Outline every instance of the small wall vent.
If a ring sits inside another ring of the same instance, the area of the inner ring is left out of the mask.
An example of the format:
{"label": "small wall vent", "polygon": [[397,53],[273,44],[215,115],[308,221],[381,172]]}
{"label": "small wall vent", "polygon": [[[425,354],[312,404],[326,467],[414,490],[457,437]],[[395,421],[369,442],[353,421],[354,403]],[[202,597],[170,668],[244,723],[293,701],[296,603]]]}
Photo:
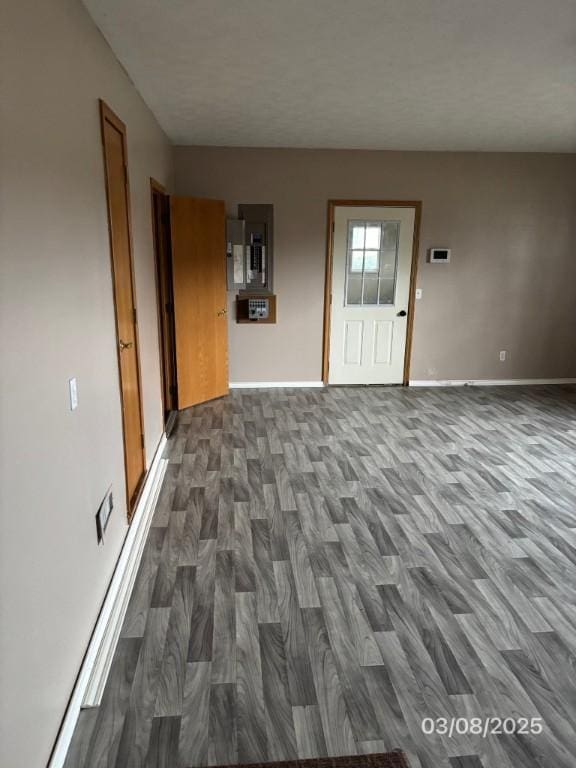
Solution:
{"label": "small wall vent", "polygon": [[113,495],[110,487],[100,506],[96,514],[96,523],[98,544],[103,543],[104,535],[113,507]]}

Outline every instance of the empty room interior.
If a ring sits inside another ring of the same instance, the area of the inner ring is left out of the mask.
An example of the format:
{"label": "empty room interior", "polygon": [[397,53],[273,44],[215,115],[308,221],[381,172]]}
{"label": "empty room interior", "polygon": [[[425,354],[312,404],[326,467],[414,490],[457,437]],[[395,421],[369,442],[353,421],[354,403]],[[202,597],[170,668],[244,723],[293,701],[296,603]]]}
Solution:
{"label": "empty room interior", "polygon": [[200,768],[243,765],[290,768],[576,768],[576,2],[563,0],[2,0],[0,12],[0,767],[5,768]]}

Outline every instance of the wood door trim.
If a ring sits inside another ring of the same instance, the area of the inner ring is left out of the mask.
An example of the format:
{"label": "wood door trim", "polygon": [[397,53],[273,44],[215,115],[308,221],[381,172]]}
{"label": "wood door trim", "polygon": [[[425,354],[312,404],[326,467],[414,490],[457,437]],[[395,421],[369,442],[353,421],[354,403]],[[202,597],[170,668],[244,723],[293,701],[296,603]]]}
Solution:
{"label": "wood door trim", "polygon": [[[109,181],[105,137],[105,126],[107,121],[121,134],[125,167],[126,202],[127,210],[127,223],[130,259],[130,274],[132,293],[132,299],[135,313],[134,322],[134,340],[137,372],[140,424],[140,429],[142,437],[142,454],[144,470],[142,475],[131,498],[129,498],[127,457],[126,452],[126,440],[123,417],[122,424],[124,467],[126,482],[126,497],[128,522],[130,522],[142,491],[147,472],[147,467],[143,413],[142,384],[141,375],[138,313],[134,269],[131,205],[129,178],[127,163],[128,158],[126,125],[103,100],[99,99],[101,134],[103,153],[109,239],[113,290],[115,294],[115,273],[113,252],[112,212],[109,191]],[[122,399],[121,369],[120,350],[118,331],[118,321],[116,301],[114,296],[115,331],[116,339],[116,353],[118,366],[120,394]]]}
{"label": "wood door trim", "polygon": [[159,278],[160,264],[159,266],[160,257],[158,251],[158,237],[157,224],[155,212],[155,194],[166,195],[166,191],[164,187],[152,177],[150,177],[150,192],[151,214],[152,238],[155,266],[154,274],[156,294],[156,298],[159,358],[161,370],[162,398],[163,412],[163,424],[166,428],[165,419],[165,414],[168,409],[168,404],[165,400],[164,371],[164,325],[162,319],[162,308],[161,304],[162,298]]}
{"label": "wood door trim", "polygon": [[122,134],[124,141],[126,140],[126,125],[102,99],[99,99],[100,113],[102,123],[107,120],[109,122]]}
{"label": "wood door trim", "polygon": [[168,196],[168,194],[166,188],[152,177],[150,177],[150,183],[151,189],[156,191],[166,196]]}
{"label": "wood door trim", "polygon": [[[175,361],[172,361],[174,379],[173,386],[176,390],[168,394],[169,403],[165,402],[165,349],[166,342],[165,335],[166,331],[164,326],[162,302],[162,293],[160,275],[160,255],[157,248],[158,240],[157,224],[155,213],[155,195],[160,195],[166,198],[166,205],[169,210],[169,196],[165,187],[150,176],[150,191],[151,213],[152,233],[155,262],[155,276],[156,298],[159,345],[159,352],[162,384],[163,416],[165,431],[169,434],[168,422],[165,418],[166,411],[173,412],[177,410],[177,393]],[[172,271],[170,265],[168,278],[172,286]],[[169,222],[167,236],[170,237]],[[170,248],[168,243],[168,250],[170,256]],[[175,356],[175,348],[172,352]]]}
{"label": "wood door trim", "polygon": [[402,207],[415,209],[415,215],[409,293],[407,330],[403,374],[403,385],[408,385],[409,381],[412,346],[416,284],[418,264],[420,227],[422,206],[422,201],[392,200],[388,201],[378,200],[344,200],[336,199],[328,201],[327,232],[327,246],[325,270],[323,340],[322,363],[322,379],[324,384],[328,386],[331,320],[333,247],[334,224],[335,208],[340,207]]}

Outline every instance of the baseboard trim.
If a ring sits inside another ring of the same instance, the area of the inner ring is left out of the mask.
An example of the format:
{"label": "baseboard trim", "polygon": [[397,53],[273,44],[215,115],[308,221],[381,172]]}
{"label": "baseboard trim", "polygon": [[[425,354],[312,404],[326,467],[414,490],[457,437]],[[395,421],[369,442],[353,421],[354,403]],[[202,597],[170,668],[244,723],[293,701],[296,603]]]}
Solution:
{"label": "baseboard trim", "polygon": [[81,709],[99,705],[114,653],[156,504],[168,462],[162,458],[167,441],[165,433],[161,439],[146,478],[132,521],[125,539],[109,586],[68,705],[56,743],[47,768],[61,768],[64,763],[76,724]]}
{"label": "baseboard trim", "polygon": [[[429,380],[409,380],[409,387],[450,387],[473,386],[493,386],[550,385],[571,384],[576,383],[576,378],[559,378],[555,379],[505,379]],[[275,382],[255,381],[253,382],[233,382],[229,384],[230,389],[254,389],[277,388],[321,388],[325,386],[322,381],[293,381]]]}
{"label": "baseboard trim", "polygon": [[550,385],[571,384],[576,383],[576,378],[559,378],[555,379],[503,379],[499,380],[495,379],[469,380],[410,380],[409,386],[414,387],[441,387],[464,386],[498,386],[543,385]]}
{"label": "baseboard trim", "polygon": [[323,381],[282,381],[284,382],[272,381],[269,382],[263,381],[254,382],[231,382],[228,386],[232,389],[241,389],[248,388],[252,389],[271,388],[319,388],[324,387]]}

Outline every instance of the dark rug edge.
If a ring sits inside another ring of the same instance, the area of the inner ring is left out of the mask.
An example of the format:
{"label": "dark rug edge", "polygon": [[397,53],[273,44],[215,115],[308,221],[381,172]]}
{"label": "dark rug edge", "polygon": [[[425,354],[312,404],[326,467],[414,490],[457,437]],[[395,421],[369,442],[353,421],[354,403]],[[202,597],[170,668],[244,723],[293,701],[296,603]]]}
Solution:
{"label": "dark rug edge", "polygon": [[395,750],[391,752],[332,757],[306,758],[275,762],[247,763],[231,765],[214,766],[214,768],[410,768],[406,754],[400,750]]}

